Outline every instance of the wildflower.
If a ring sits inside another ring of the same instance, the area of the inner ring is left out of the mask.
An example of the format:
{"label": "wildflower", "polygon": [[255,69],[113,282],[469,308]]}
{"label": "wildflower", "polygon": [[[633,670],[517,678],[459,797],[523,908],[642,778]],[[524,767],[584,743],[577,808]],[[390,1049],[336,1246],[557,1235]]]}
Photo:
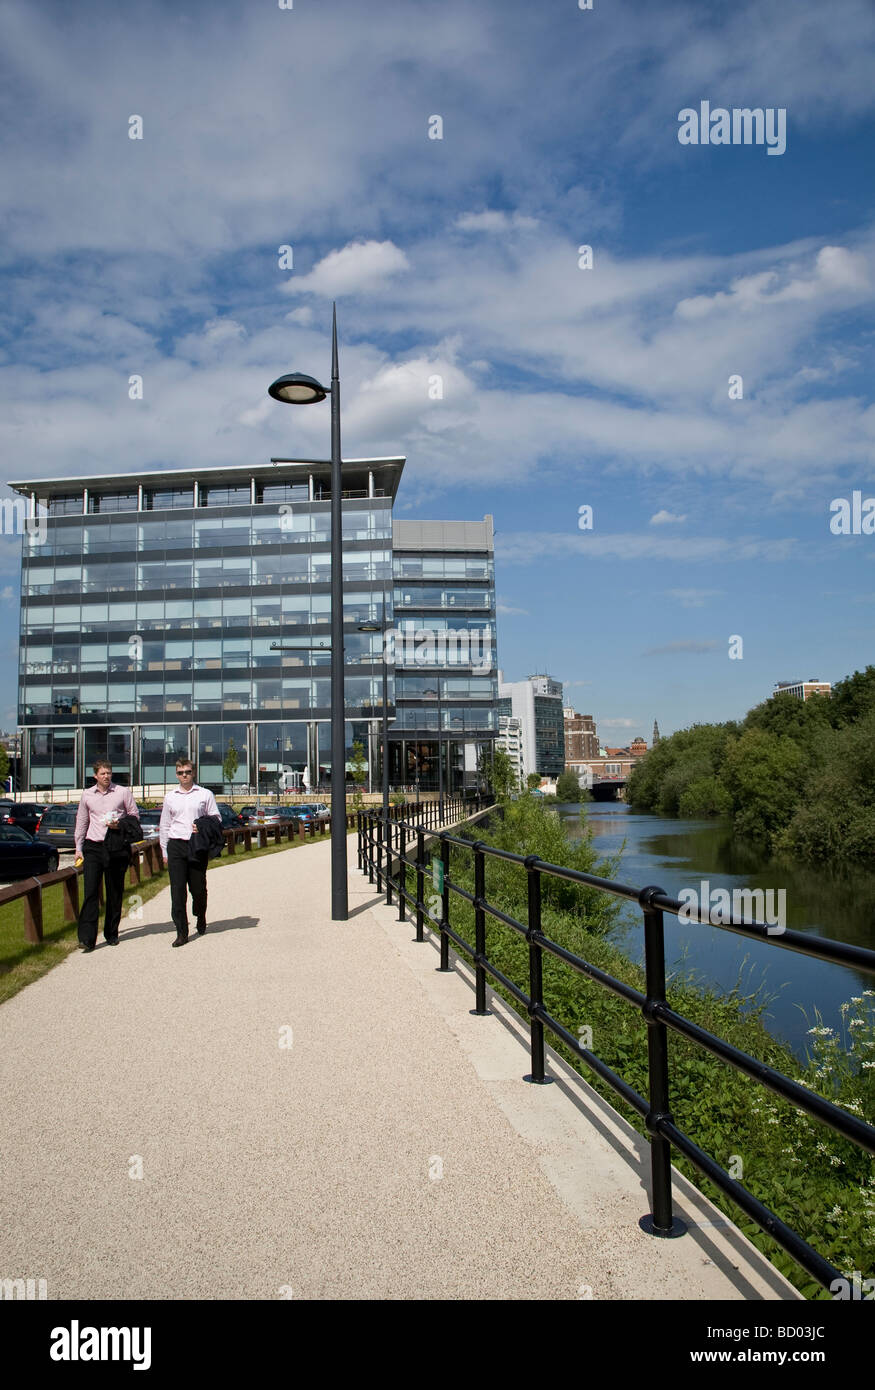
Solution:
{"label": "wildflower", "polygon": [[850,1004],[847,1002],[845,1002],[840,1005],[840,1011],[843,1015],[848,1012],[850,1008]]}
{"label": "wildflower", "polygon": [[837,1155],[831,1155],[830,1160],[832,1166],[842,1166],[842,1161]]}
{"label": "wildflower", "polygon": [[860,1028],[865,1026],[865,1021],[859,1018],[855,1018],[850,1021],[849,1026],[850,1029]]}
{"label": "wildflower", "polygon": [[862,996],[855,996],[857,997],[852,997],[850,1002],[856,1005],[862,1004]]}
{"label": "wildflower", "polygon": [[863,991],[863,996],[875,997],[875,990],[868,989]]}
{"label": "wildflower", "polygon": [[875,1062],[871,1061],[865,1061],[861,1064],[863,1069],[875,1069]]}
{"label": "wildflower", "polygon": [[836,1204],[832,1209],[829,1214],[830,1217],[837,1218],[843,1214],[843,1210],[840,1206]]}

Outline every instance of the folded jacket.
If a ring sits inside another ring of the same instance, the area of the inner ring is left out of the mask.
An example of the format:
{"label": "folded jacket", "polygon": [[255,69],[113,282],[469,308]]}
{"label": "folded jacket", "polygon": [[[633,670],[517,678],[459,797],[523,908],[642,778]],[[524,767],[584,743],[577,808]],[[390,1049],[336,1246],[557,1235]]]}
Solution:
{"label": "folded jacket", "polygon": [[188,854],[191,859],[206,852],[210,859],[220,857],[224,846],[224,830],[221,817],[201,816],[194,822],[195,832],[188,841]]}

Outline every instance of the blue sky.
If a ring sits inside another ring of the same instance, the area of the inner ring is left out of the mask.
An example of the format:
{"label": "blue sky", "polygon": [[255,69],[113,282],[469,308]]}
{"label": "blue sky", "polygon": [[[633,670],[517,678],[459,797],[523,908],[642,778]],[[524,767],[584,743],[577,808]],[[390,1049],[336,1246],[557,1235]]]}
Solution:
{"label": "blue sky", "polygon": [[[872,660],[875,537],[830,534],[830,500],[875,492],[873,380],[875,9],[855,0],[836,10],[815,0],[728,5],[596,0],[590,12],[570,0],[321,1],[112,5],[0,3],[0,278],[0,477],[28,478],[325,455],[329,446],[327,408],[289,412],[267,398],[267,384],[291,368],[327,375],[331,300],[338,304],[346,456],[407,454],[398,516],[495,519],[500,664],[509,680],[547,669],[609,744],[702,720],[739,717],[783,678],[837,679]],[[677,113],[700,104],[786,109],[786,152],[770,156],[763,145],[681,146]],[[0,726],[14,726],[20,540],[0,535]],[[143,375],[144,400],[128,400],[129,375]],[[580,505],[593,506],[593,530],[578,529]],[[280,246],[293,246],[294,270],[279,269]],[[143,117],[143,140],[128,139],[130,116]],[[729,638],[743,637],[743,660],[729,660]],[[592,269],[578,267],[578,246],[592,246]],[[442,116],[443,139],[428,139],[431,116]],[[729,377],[739,375],[744,398],[729,399]]]}

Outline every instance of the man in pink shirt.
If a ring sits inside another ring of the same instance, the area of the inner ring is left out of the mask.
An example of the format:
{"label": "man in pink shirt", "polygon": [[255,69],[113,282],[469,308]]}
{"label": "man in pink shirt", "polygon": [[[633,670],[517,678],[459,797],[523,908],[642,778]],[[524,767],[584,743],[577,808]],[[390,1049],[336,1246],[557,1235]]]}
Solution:
{"label": "man in pink shirt", "polygon": [[79,947],[86,953],[94,950],[96,944],[99,912],[99,891],[101,878],[105,878],[105,904],[104,937],[107,944],[117,945],[123,897],[125,876],[130,860],[129,848],[122,853],[109,853],[104,842],[108,831],[125,816],[137,817],[138,813],[131,790],[112,782],[112,763],[98,759],[93,766],[96,784],[84,792],[79,804],[75,826],[75,862],[77,867],[84,863],[84,896],[78,922]]}

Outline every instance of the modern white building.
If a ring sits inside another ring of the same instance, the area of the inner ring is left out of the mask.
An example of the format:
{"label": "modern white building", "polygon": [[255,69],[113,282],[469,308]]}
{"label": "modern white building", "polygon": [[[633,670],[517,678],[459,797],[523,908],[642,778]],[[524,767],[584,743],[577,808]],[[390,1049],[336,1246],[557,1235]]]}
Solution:
{"label": "modern white building", "polygon": [[563,712],[563,685],[545,674],[536,674],[521,682],[505,682],[499,670],[498,705],[498,716],[507,715],[520,720],[522,728],[522,754],[527,776],[535,771],[545,777],[557,778],[565,769],[564,717]]}
{"label": "modern white building", "polygon": [[518,784],[522,787],[526,776],[523,746],[523,732],[521,719],[507,715],[500,715],[498,719],[498,736],[496,742],[498,747],[503,748],[510,758]]}

